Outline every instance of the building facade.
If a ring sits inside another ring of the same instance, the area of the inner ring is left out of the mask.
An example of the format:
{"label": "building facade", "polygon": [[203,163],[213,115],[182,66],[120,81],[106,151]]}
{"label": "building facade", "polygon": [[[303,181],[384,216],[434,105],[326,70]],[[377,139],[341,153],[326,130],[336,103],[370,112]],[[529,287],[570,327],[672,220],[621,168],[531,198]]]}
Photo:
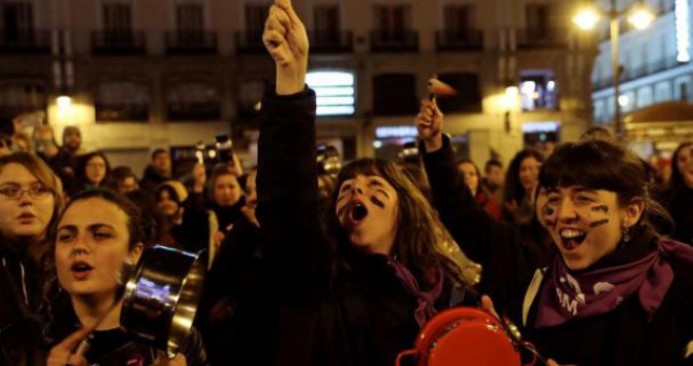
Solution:
{"label": "building facade", "polygon": [[[657,15],[654,21],[646,30],[636,30],[629,27],[624,17],[619,38],[619,54],[621,69],[620,91],[618,100],[627,131],[631,131],[632,143],[644,157],[651,155],[667,155],[683,140],[693,138],[693,128],[679,129],[670,124],[665,131],[651,124],[645,131],[638,131],[637,136],[632,131],[643,129],[629,123],[628,115],[638,110],[665,102],[678,101],[688,102],[693,101],[692,89],[693,65],[690,61],[690,40],[692,35],[690,24],[693,7],[690,0],[647,0],[647,5]],[[616,109],[613,85],[613,71],[611,55],[611,44],[605,23],[600,33],[599,50],[592,75],[593,87],[592,95],[594,110],[594,122],[600,124],[612,123]],[[626,9],[633,1],[619,1],[618,9]],[[604,9],[609,5],[603,2]]]}
{"label": "building facade", "polygon": [[[309,85],[318,91],[319,141],[336,145],[348,159],[358,156],[394,157],[402,143],[414,137],[413,122],[420,100],[427,97],[426,82],[433,74],[457,88],[459,95],[438,101],[446,117],[446,132],[452,134],[461,154],[482,163],[493,154],[507,162],[519,148],[544,141],[575,139],[591,121],[590,75],[596,52],[593,37],[579,33],[569,25],[575,0],[294,0],[294,5],[308,28],[311,44]],[[216,134],[230,133],[246,162],[252,164],[257,138],[257,115],[263,90],[274,79],[274,67],[260,40],[269,0],[1,0],[0,9],[0,118],[7,119],[21,113],[42,111],[58,133],[66,125],[80,125],[88,148],[105,150],[113,162],[142,168],[151,149],[163,146],[182,152],[200,141],[212,142]],[[55,101],[60,94],[71,97],[71,105]]]}

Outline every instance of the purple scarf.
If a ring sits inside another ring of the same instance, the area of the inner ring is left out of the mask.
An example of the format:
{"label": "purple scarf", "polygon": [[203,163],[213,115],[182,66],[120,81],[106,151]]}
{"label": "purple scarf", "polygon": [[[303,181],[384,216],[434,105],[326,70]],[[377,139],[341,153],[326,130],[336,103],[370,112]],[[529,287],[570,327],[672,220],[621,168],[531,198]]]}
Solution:
{"label": "purple scarf", "polygon": [[408,292],[416,297],[418,304],[414,314],[418,324],[421,327],[432,317],[438,312],[433,305],[442,292],[443,278],[442,272],[438,277],[437,281],[429,291],[420,290],[417,280],[405,265],[393,258],[389,258],[388,262],[394,270],[396,275]]}
{"label": "purple scarf", "polygon": [[651,318],[660,306],[674,278],[674,273],[666,258],[673,257],[688,263],[693,263],[693,247],[672,240],[659,240],[657,250],[639,260],[626,264],[578,274],[572,274],[560,258],[556,258],[551,270],[547,275],[540,297],[535,328],[560,325],[572,319],[585,318],[609,312],[618,306],[625,298],[637,292],[641,304]]}

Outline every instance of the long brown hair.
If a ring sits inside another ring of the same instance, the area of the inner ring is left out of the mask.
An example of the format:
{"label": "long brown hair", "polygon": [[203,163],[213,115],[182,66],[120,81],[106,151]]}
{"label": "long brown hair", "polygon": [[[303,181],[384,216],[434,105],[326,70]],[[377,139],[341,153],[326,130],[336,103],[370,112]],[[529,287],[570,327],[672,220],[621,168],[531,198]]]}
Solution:
{"label": "long brown hair", "polygon": [[390,254],[415,273],[419,273],[425,285],[432,285],[440,273],[447,279],[454,283],[471,284],[476,280],[469,274],[468,267],[471,263],[464,255],[441,223],[435,211],[425,196],[405,173],[394,164],[377,159],[360,159],[349,164],[342,169],[337,179],[335,191],[328,207],[328,227],[331,233],[337,237],[336,248],[337,255],[353,250],[347,235],[340,225],[335,210],[339,188],[343,182],[358,175],[379,175],[395,188],[398,196],[398,209],[394,242]]}

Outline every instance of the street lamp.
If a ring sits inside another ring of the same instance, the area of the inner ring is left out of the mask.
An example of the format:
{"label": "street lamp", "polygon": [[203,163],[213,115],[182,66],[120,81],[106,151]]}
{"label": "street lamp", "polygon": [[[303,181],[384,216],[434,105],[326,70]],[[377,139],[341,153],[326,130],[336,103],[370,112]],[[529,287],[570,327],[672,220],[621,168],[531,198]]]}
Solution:
{"label": "street lamp", "polygon": [[585,1],[585,5],[573,18],[573,22],[582,30],[592,30],[601,16],[607,16],[610,21],[610,35],[614,92],[614,104],[615,112],[614,119],[615,131],[618,136],[623,136],[624,132],[624,127],[621,118],[621,107],[619,101],[620,97],[619,86],[621,73],[621,69],[619,59],[619,18],[624,15],[628,15],[628,21],[637,29],[641,30],[647,28],[654,19],[654,15],[646,6],[642,0],[639,0],[626,8],[619,11],[616,0],[610,0],[610,9],[607,11],[597,7],[594,1]]}

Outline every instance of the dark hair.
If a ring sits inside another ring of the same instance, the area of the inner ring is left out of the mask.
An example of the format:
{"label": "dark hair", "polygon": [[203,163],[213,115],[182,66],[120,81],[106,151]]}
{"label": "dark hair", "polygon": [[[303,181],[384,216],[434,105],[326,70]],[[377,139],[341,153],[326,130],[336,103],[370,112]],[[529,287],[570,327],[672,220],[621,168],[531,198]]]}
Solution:
{"label": "dark hair", "polygon": [[157,148],[159,149],[155,149],[151,154],[151,160],[155,159],[158,155],[165,153],[168,154],[168,152],[167,150],[162,148]]}
{"label": "dark hair", "polygon": [[137,177],[130,167],[126,166],[119,166],[114,168],[111,172],[111,177],[112,181],[116,182],[116,183],[131,177],[137,180]]}
{"label": "dark hair", "polygon": [[678,158],[682,150],[687,147],[693,146],[693,142],[689,141],[679,144],[679,145],[674,152],[671,158],[671,176],[669,185],[675,189],[681,189],[686,185],[681,172],[678,166]]}
{"label": "dark hair", "polygon": [[244,186],[240,182],[239,178],[231,167],[226,164],[222,164],[215,167],[213,171],[211,176],[209,188],[208,197],[211,202],[215,202],[215,187],[218,179],[222,176],[229,175],[235,177],[238,183],[241,188],[241,191],[244,191]]}
{"label": "dark hair", "polygon": [[[343,167],[338,176],[333,195],[326,212],[328,216],[327,222],[329,231],[336,240],[333,244],[337,259],[342,268],[348,269],[349,265],[346,260],[354,250],[335,213],[336,204],[340,188],[343,182],[358,175],[377,175],[386,180],[396,190],[398,197],[398,210],[395,239],[391,250],[393,255],[413,272],[421,276],[422,286],[434,283],[437,275],[442,274],[454,283],[468,283],[463,274],[464,267],[463,260],[459,259],[463,255],[440,222],[437,215],[427,199],[410,177],[394,164],[377,159],[358,159]],[[459,253],[454,253],[455,247]]]}
{"label": "dark hair", "polygon": [[127,198],[109,190],[103,189],[90,189],[92,190],[83,191],[72,197],[58,217],[50,231],[51,242],[55,243],[57,232],[57,226],[64,215],[75,202],[96,198],[102,199],[115,205],[125,213],[128,219],[129,249],[131,250],[139,243],[148,243],[149,241],[145,234],[147,230],[142,214],[139,208]]}
{"label": "dark hair", "polygon": [[608,127],[602,126],[592,126],[585,131],[580,137],[580,140],[592,140],[596,139],[608,141],[613,143],[617,143],[617,137]]}
{"label": "dark hair", "polygon": [[656,222],[658,231],[666,232],[672,229],[673,221],[668,213],[657,203],[650,198],[647,176],[641,160],[634,153],[620,145],[602,139],[590,139],[582,141],[562,144],[558,146],[550,158],[543,164],[539,174],[539,186],[546,188],[565,187],[577,185],[590,189],[598,189],[610,191],[616,193],[620,205],[625,205],[636,199],[644,200],[646,206],[645,213],[641,219],[641,223],[645,224]]}
{"label": "dark hair", "polygon": [[505,177],[503,191],[503,198],[504,202],[516,201],[518,204],[523,201],[525,195],[532,192],[526,192],[520,181],[519,175],[522,162],[526,159],[532,157],[536,159],[540,163],[544,161],[544,157],[543,154],[536,150],[529,148],[522,150],[516,154],[510,163]]}
{"label": "dark hair", "polygon": [[503,168],[503,164],[497,159],[492,159],[494,158],[490,159],[485,163],[484,170],[486,172],[488,172],[490,168],[494,166],[498,167],[502,169]]}
{"label": "dark hair", "polygon": [[100,157],[104,160],[106,168],[106,172],[103,180],[100,184],[100,186],[107,186],[110,175],[111,170],[109,160],[103,152],[95,151],[84,155],[80,157],[79,163],[76,170],[76,176],[82,184],[90,184],[86,175],[86,168],[90,160],[91,160],[95,157]]}

